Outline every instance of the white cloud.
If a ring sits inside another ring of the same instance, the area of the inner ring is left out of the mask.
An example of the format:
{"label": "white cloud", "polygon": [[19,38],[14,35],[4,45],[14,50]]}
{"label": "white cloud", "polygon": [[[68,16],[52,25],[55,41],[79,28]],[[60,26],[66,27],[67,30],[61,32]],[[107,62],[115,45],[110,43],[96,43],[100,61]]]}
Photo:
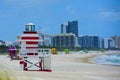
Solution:
{"label": "white cloud", "polygon": [[0,18],[5,18],[12,17],[14,15],[6,14],[0,14]]}
{"label": "white cloud", "polygon": [[97,16],[102,19],[109,20],[120,20],[120,12],[110,11],[103,11],[105,12],[100,12]]}
{"label": "white cloud", "polygon": [[109,12],[102,12],[100,13],[102,16],[107,18],[108,17],[120,17],[120,12],[113,12],[107,11]]}

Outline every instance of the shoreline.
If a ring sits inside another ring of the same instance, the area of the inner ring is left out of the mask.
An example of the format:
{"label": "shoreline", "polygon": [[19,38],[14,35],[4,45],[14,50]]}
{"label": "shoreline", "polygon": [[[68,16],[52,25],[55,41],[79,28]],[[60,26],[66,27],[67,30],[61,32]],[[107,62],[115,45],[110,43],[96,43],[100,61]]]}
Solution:
{"label": "shoreline", "polygon": [[[88,56],[81,58],[77,58],[76,57],[75,62],[79,62],[92,64],[97,64],[93,59],[102,55],[107,55],[116,54],[120,54],[120,53],[95,53],[97,54],[92,54],[89,56]],[[103,65],[115,66],[119,66],[118,65],[114,65],[104,64],[100,64]],[[88,54],[90,54],[89,52]],[[98,65],[99,65],[99,64],[98,63]]]}
{"label": "shoreline", "polygon": [[[113,66],[120,67],[120,65],[108,64],[98,64],[97,61],[96,63],[94,59],[102,55],[107,55],[120,54],[120,53],[98,53],[100,54],[95,54],[85,57],[81,58],[77,58],[73,61],[82,63],[95,64],[100,65]],[[89,52],[89,54],[90,54],[90,53]]]}
{"label": "shoreline", "polygon": [[95,62],[90,59],[92,59],[99,56],[100,55],[92,55],[87,57],[81,58],[77,58],[76,57],[75,62],[80,62],[84,63],[95,64]]}

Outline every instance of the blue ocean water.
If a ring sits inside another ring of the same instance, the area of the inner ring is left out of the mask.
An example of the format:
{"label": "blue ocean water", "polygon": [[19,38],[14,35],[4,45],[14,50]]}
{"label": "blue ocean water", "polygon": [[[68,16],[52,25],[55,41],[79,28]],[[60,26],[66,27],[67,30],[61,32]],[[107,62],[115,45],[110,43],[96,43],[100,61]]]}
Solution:
{"label": "blue ocean water", "polygon": [[111,54],[109,55],[102,55],[98,57],[97,57],[93,60],[98,64],[102,64],[111,65],[115,65],[120,66],[120,54]]}

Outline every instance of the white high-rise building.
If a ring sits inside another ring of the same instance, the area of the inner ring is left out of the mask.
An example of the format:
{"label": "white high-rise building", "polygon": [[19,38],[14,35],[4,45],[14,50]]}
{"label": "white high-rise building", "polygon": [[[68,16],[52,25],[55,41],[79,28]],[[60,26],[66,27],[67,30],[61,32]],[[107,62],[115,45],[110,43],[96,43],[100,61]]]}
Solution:
{"label": "white high-rise building", "polygon": [[115,48],[115,41],[111,38],[104,38],[104,48]]}
{"label": "white high-rise building", "polygon": [[40,40],[39,45],[40,46],[52,46],[52,42],[51,39],[52,41],[52,36],[44,33],[43,32],[40,27],[38,31],[38,32]]}
{"label": "white high-rise building", "polygon": [[66,34],[67,32],[67,28],[68,24],[66,23],[65,23],[61,25],[61,32],[62,34]]}

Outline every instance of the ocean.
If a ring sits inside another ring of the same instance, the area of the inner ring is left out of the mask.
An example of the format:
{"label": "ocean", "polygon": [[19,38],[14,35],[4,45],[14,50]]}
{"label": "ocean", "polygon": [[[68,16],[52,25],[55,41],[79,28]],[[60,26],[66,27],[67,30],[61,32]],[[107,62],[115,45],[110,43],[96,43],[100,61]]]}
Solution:
{"label": "ocean", "polygon": [[111,54],[109,55],[102,55],[95,58],[94,57],[94,62],[98,64],[112,65],[120,66],[120,54]]}

